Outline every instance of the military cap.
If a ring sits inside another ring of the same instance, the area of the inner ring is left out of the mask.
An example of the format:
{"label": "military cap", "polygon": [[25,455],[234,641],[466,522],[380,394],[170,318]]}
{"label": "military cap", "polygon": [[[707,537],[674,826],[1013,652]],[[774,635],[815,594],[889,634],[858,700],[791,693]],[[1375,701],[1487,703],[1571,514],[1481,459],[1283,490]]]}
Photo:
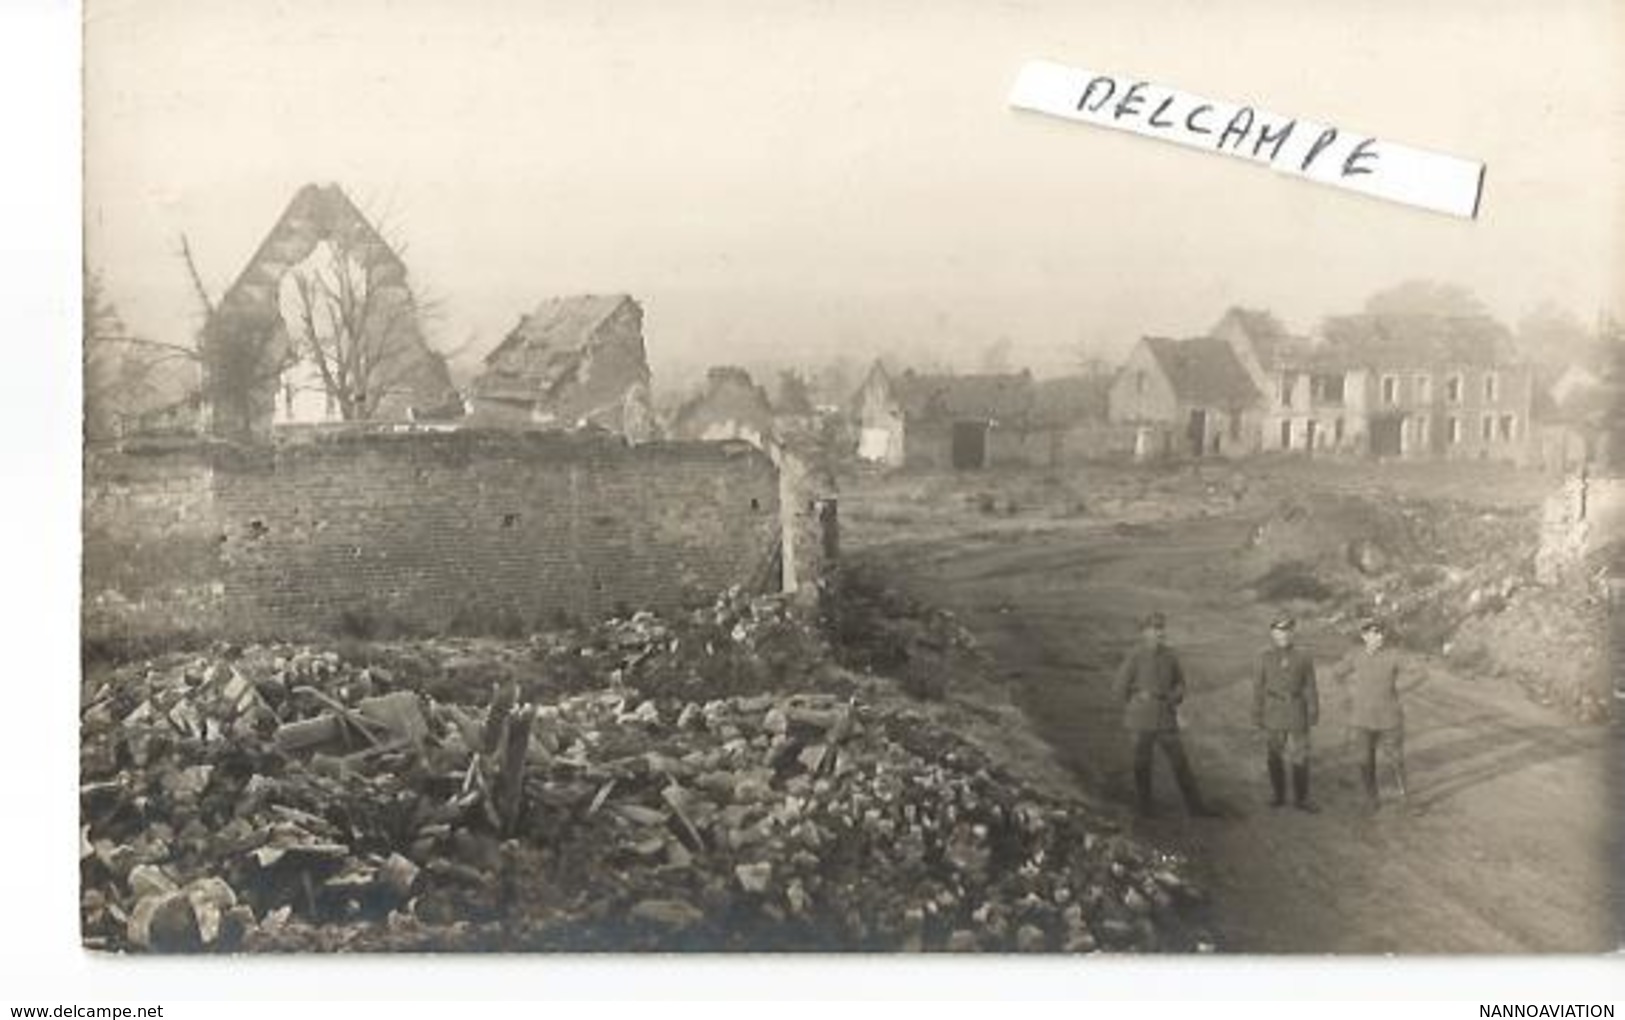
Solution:
{"label": "military cap", "polygon": [[1283,614],[1278,616],[1271,622],[1271,630],[1294,630],[1296,625],[1295,618],[1288,614]]}

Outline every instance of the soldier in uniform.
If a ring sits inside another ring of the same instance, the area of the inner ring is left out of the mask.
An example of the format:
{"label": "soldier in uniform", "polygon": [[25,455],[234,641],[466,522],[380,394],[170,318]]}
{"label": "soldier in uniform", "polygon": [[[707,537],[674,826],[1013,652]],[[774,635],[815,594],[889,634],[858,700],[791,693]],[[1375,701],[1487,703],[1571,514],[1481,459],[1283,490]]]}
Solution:
{"label": "soldier in uniform", "polygon": [[1282,807],[1286,802],[1287,768],[1290,764],[1293,803],[1300,811],[1313,812],[1319,810],[1310,797],[1309,766],[1309,730],[1318,723],[1319,703],[1314,666],[1311,656],[1294,646],[1295,620],[1284,614],[1272,623],[1270,632],[1272,645],[1262,655],[1254,687],[1253,724],[1265,732],[1267,768],[1272,792],[1271,807]]}
{"label": "soldier in uniform", "polygon": [[1188,813],[1201,818],[1215,815],[1203,803],[1178,730],[1178,708],[1185,694],[1185,682],[1177,655],[1165,643],[1166,618],[1159,612],[1148,615],[1141,622],[1142,642],[1126,656],[1117,673],[1116,690],[1125,707],[1125,728],[1133,734],[1133,766],[1138,810],[1147,817],[1154,812],[1152,793],[1153,749],[1160,746],[1172,769]]}
{"label": "soldier in uniform", "polygon": [[1393,772],[1402,803],[1410,813],[1403,752],[1403,713],[1399,698],[1401,672],[1400,659],[1392,650],[1385,648],[1386,635],[1382,624],[1373,620],[1363,624],[1360,631],[1364,649],[1354,654],[1350,671],[1350,721],[1360,759],[1360,774],[1368,811],[1376,811],[1379,801],[1377,759],[1379,750]]}

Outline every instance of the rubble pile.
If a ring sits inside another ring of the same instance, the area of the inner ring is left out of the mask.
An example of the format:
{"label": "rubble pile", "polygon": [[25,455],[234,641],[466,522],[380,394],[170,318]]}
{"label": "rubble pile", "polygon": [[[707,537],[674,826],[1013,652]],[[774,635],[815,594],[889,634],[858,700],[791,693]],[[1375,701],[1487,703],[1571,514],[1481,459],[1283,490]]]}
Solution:
{"label": "rubble pile", "polygon": [[1380,504],[1362,496],[1325,494],[1284,502],[1254,528],[1238,555],[1255,593],[1268,601],[1312,601],[1334,621],[1375,614],[1395,625],[1403,641],[1412,646],[1436,652],[1464,619],[1499,609],[1514,592],[1531,581],[1536,533],[1528,513],[1494,510],[1461,503],[1391,498]]}
{"label": "rubble pile", "polygon": [[1494,510],[1461,502],[1400,500],[1381,506],[1359,496],[1344,495],[1294,501],[1277,510],[1254,531],[1241,555],[1250,569],[1264,568],[1252,585],[1261,599],[1310,601],[1328,621],[1352,628],[1359,617],[1376,616],[1391,624],[1401,645],[1428,653],[1443,653],[1462,675],[1498,675],[1516,681],[1536,699],[1583,721],[1599,721],[1609,716],[1611,701],[1608,675],[1606,587],[1600,579],[1576,575],[1557,585],[1539,585],[1534,570],[1538,533],[1532,513],[1521,510]]}
{"label": "rubble pile", "polygon": [[1557,587],[1521,589],[1496,605],[1493,611],[1473,616],[1463,622],[1445,648],[1448,658],[1463,671],[1487,671],[1511,678],[1525,688],[1533,698],[1584,722],[1602,722],[1610,717],[1612,694],[1610,676],[1609,611],[1605,585],[1598,578],[1589,583],[1572,583]]}
{"label": "rubble pile", "polygon": [[[687,640],[685,628],[636,617],[591,630],[577,642],[506,643],[394,646],[398,670],[308,645],[225,647],[126,664],[95,680],[82,709],[82,923],[87,946],[155,951],[272,951],[362,949],[1134,951],[1199,947],[1189,908],[1200,899],[1176,859],[1149,851],[1077,805],[1040,794],[902,703],[827,691],[719,694],[691,684],[678,654],[625,659]],[[605,669],[596,689],[583,689],[586,673],[522,678],[525,663],[562,661],[569,647]],[[733,609],[715,620],[742,644],[777,633],[773,614]]]}
{"label": "rubble pile", "polygon": [[944,696],[957,676],[990,673],[988,657],[967,628],[948,610],[923,604],[887,584],[878,567],[857,565],[841,572],[837,594],[830,604],[826,629],[834,638],[834,655],[846,668],[896,678],[909,695],[936,700]]}
{"label": "rubble pile", "polygon": [[668,621],[647,610],[585,628],[541,634],[531,639],[532,657],[551,686],[572,690],[597,689],[608,679],[649,696],[704,698],[831,685],[844,690],[828,668],[830,650],[816,621],[795,610],[783,596],[756,595],[735,588],[722,593],[713,604]]}
{"label": "rubble pile", "polygon": [[820,623],[779,595],[753,595],[736,588],[721,593],[713,604],[668,617],[645,611],[583,625],[565,625],[521,639],[442,636],[409,640],[342,642],[336,649],[347,663],[379,669],[401,684],[443,700],[460,700],[471,690],[487,695],[493,682],[517,681],[527,697],[596,690],[612,683],[646,696],[708,698],[792,688],[846,691],[852,687],[830,667],[830,650]]}

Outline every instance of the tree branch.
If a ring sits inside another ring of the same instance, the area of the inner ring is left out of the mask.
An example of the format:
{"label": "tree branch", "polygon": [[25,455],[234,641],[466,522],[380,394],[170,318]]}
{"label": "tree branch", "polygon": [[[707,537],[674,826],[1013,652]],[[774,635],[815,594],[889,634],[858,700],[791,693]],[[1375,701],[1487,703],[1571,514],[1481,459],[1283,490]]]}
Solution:
{"label": "tree branch", "polygon": [[195,293],[203,309],[206,321],[214,316],[216,310],[197,268],[187,235],[183,232],[180,236],[181,255]]}

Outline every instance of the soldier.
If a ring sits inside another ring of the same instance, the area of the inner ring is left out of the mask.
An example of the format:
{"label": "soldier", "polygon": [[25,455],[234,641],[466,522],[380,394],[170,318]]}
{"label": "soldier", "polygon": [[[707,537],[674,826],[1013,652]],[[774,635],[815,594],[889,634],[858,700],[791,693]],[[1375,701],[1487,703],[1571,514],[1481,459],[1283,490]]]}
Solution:
{"label": "soldier", "polygon": [[1309,730],[1318,723],[1319,703],[1314,666],[1310,656],[1294,646],[1295,620],[1284,614],[1272,622],[1270,633],[1273,646],[1263,653],[1254,686],[1253,724],[1265,732],[1267,764],[1272,793],[1271,808],[1286,804],[1287,764],[1291,765],[1293,804],[1300,810],[1312,813],[1318,811],[1309,794]]}
{"label": "soldier", "polygon": [[1157,611],[1141,621],[1142,642],[1126,656],[1117,674],[1116,690],[1125,707],[1125,728],[1134,734],[1133,766],[1138,810],[1145,817],[1154,813],[1152,794],[1153,747],[1160,746],[1172,769],[1188,813],[1197,817],[1211,817],[1215,814],[1204,805],[1180,737],[1177,710],[1184,696],[1184,679],[1177,655],[1165,644],[1165,617]]}
{"label": "soldier", "polygon": [[1400,659],[1393,651],[1385,648],[1386,635],[1381,623],[1371,619],[1359,628],[1364,650],[1355,653],[1350,670],[1351,704],[1350,722],[1360,759],[1360,774],[1368,811],[1376,811],[1380,802],[1376,765],[1379,748],[1393,772],[1402,803],[1408,813],[1414,813],[1408,795],[1403,754],[1403,713],[1399,699]]}

